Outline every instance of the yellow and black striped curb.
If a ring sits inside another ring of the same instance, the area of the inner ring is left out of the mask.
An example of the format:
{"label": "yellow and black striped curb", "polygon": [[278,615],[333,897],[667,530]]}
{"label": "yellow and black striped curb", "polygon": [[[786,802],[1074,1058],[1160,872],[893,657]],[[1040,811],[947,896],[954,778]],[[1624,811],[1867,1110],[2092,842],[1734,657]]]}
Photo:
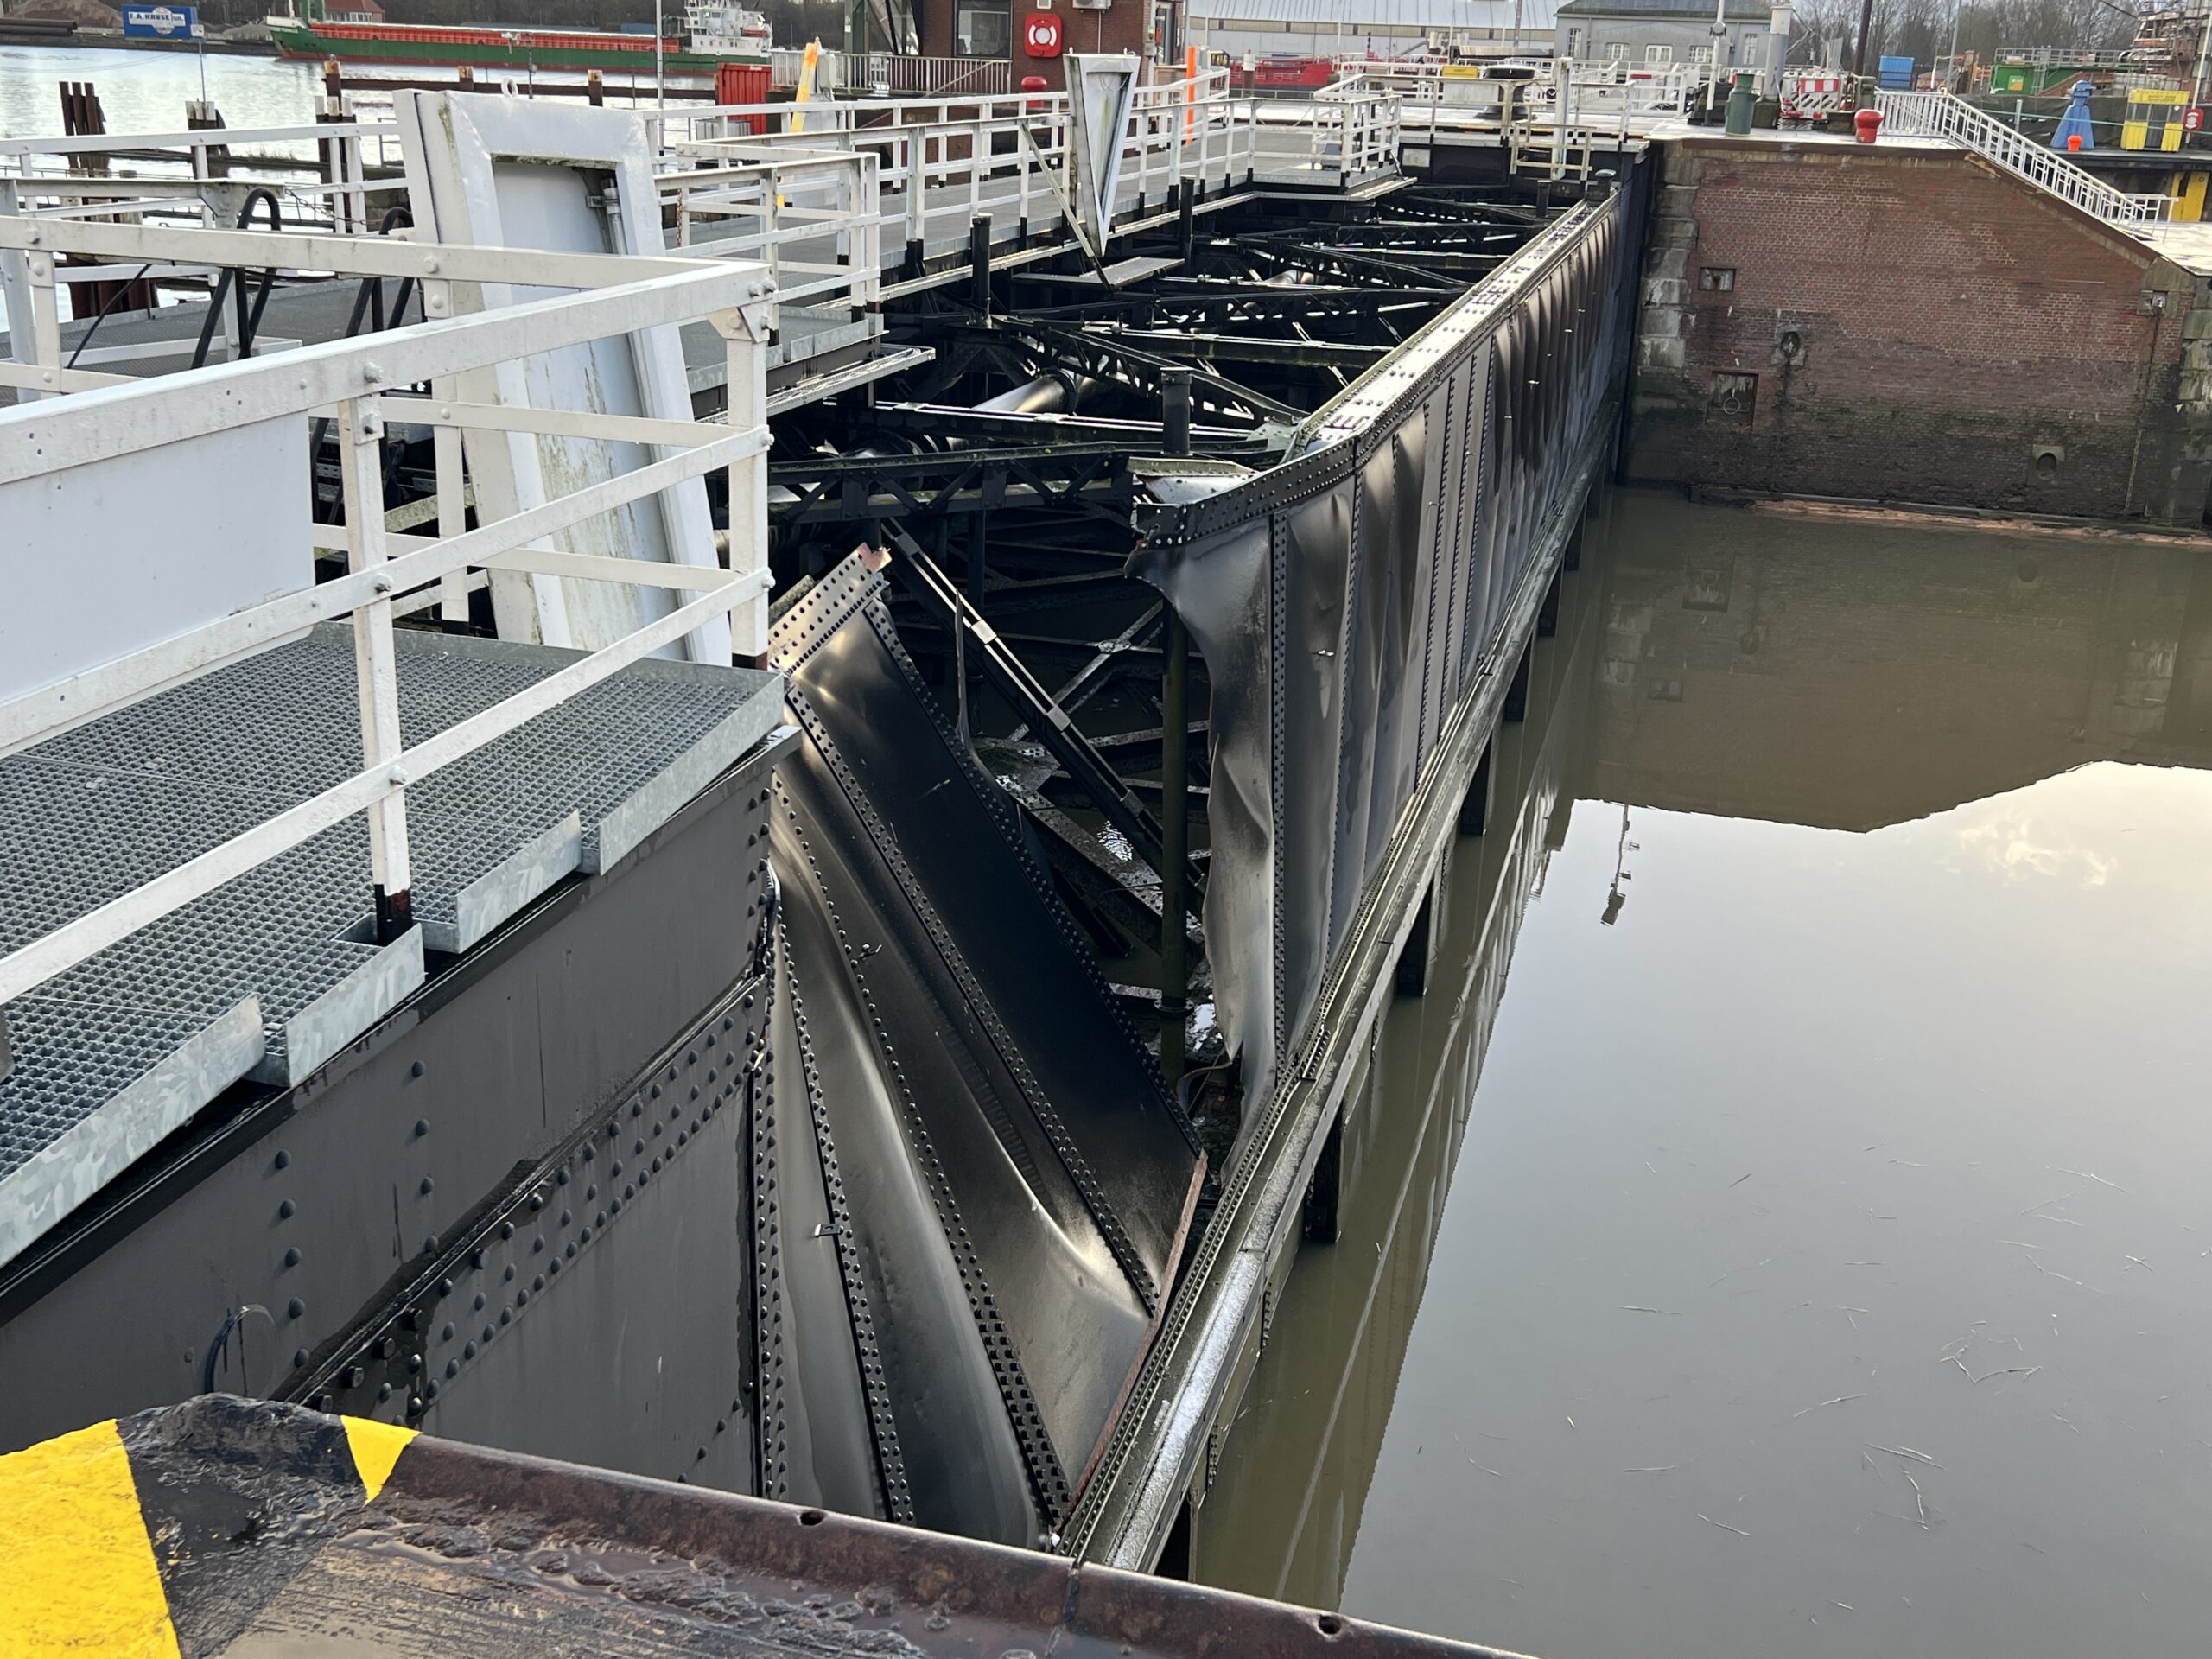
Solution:
{"label": "yellow and black striped curb", "polygon": [[371,1421],[322,1415],[294,1406],[210,1395],[74,1432],[0,1459],[0,1659],[268,1659],[277,1654],[407,1659],[538,1659],[572,1655],[739,1656],[752,1659],[960,1659],[1020,1651],[1065,1659],[1499,1659],[1488,1650],[1045,1554],[786,1504],[464,1446]]}
{"label": "yellow and black striped curb", "polygon": [[[317,1525],[375,1500],[416,1431],[363,1419],[247,1408],[233,1414],[211,1399],[212,1409],[107,1421],[0,1459],[0,1659],[40,1659],[59,1654],[168,1656],[204,1649],[201,1639],[240,1629],[289,1576],[288,1567],[334,1529]],[[267,1528],[266,1508],[220,1476],[250,1468],[263,1496],[291,1511],[292,1535],[279,1548],[252,1548]],[[218,1558],[252,1570],[205,1573]]]}

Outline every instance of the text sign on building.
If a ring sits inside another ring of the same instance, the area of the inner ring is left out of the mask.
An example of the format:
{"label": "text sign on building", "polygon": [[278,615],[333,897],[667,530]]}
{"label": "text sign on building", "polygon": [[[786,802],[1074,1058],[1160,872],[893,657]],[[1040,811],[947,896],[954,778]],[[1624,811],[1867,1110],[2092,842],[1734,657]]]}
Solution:
{"label": "text sign on building", "polygon": [[1033,59],[1052,59],[1060,57],[1063,48],[1063,26],[1059,17],[1052,12],[1033,12],[1025,16],[1023,37],[1026,54]]}
{"label": "text sign on building", "polygon": [[121,8],[124,36],[139,38],[188,39],[204,38],[204,29],[200,22],[196,6],[175,6],[165,4],[126,4]]}

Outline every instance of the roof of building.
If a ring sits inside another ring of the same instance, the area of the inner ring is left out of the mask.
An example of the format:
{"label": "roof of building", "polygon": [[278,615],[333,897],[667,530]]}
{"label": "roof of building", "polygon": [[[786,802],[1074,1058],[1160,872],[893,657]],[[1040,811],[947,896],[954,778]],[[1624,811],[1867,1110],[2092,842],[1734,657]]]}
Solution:
{"label": "roof of building", "polygon": [[[1220,24],[1253,28],[1281,27],[1292,24],[1328,26],[1327,32],[1355,35],[1374,28],[1417,28],[1447,34],[1454,30],[1509,29],[1516,20],[1516,0],[1186,0],[1189,16]],[[1535,32],[1552,28],[1553,0],[1519,0],[1519,18],[1523,31]]]}
{"label": "roof of building", "polygon": [[[1694,0],[1566,0],[1556,8],[1558,16],[1572,18],[1618,18],[1635,20],[1692,20],[1711,22],[1714,12],[1712,7],[1695,4]],[[1767,0],[1725,0],[1726,21],[1752,22],[1770,21],[1773,11]]]}

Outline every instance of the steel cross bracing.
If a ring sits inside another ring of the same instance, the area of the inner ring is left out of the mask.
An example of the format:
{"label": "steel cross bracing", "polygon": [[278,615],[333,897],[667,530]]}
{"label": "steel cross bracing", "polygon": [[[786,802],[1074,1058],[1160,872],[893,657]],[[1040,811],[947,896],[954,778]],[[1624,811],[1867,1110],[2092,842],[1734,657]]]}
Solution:
{"label": "steel cross bracing", "polygon": [[[1161,995],[1159,817],[1179,807],[1188,813],[1192,892],[1201,891],[1209,859],[1206,664],[1192,660],[1187,777],[1162,778],[1164,620],[1156,591],[1126,573],[1155,476],[1250,480],[1283,461],[1302,427],[1519,250],[1550,220],[1544,210],[1471,191],[1418,186],[1371,203],[1251,204],[1193,226],[1171,220],[1121,251],[1158,258],[1160,268],[1119,289],[1080,294],[1017,269],[914,296],[887,310],[887,339],[931,353],[927,364],[779,420],[770,467],[779,584],[819,576],[860,542],[891,549],[899,637],[955,722],[1031,822],[1061,891],[1147,1041],[1157,1046]],[[1191,1065],[1219,1058],[1218,1033],[1193,1027]],[[1194,950],[1194,1003],[1205,1001],[1207,966]]]}

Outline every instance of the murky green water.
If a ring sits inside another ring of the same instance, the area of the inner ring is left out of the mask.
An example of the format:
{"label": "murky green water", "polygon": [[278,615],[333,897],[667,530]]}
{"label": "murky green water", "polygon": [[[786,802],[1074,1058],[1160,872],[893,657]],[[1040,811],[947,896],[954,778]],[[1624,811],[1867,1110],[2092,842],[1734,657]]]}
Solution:
{"label": "murky green water", "polygon": [[1540,696],[1507,740],[1496,830],[1459,848],[1442,972],[1427,1000],[1396,1004],[1347,1141],[1343,1242],[1305,1250],[1193,1535],[1200,1579],[1560,1659],[1689,1655],[2202,1653],[2212,1618],[2212,561],[2176,547],[1825,521],[1617,497],[1539,660]]}

